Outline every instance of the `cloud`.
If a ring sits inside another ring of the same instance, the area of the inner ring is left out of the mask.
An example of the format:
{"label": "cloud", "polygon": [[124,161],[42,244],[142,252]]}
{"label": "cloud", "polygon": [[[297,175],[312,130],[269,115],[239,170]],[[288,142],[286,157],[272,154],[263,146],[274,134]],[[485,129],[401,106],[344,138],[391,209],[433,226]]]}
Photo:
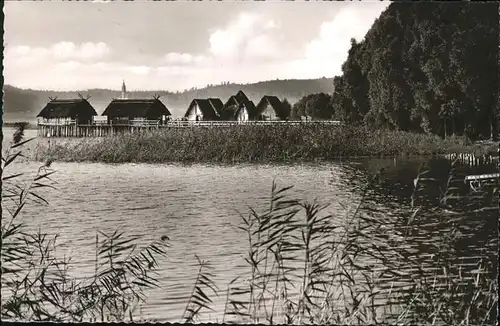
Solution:
{"label": "cloud", "polygon": [[165,55],[164,59],[165,63],[170,64],[176,65],[177,64],[186,64],[199,63],[204,61],[207,60],[207,57],[203,55],[195,55],[188,53],[171,52],[166,55]]}
{"label": "cloud", "polygon": [[288,63],[289,70],[294,72],[302,78],[315,78],[321,76],[329,76],[341,74],[341,66],[347,58],[351,44],[350,42],[351,38],[355,38],[358,42],[362,40],[372,25],[374,21],[389,4],[383,2],[362,6],[349,5],[340,10],[331,20],[323,22],[320,27],[318,36],[312,40],[305,46],[304,57],[300,59],[294,60]]}
{"label": "cloud", "polygon": [[28,66],[39,64],[47,60],[49,56],[49,50],[45,48],[32,48],[28,46],[22,45],[24,46],[8,47],[5,50],[4,57],[5,65],[6,67],[11,66],[21,67],[23,66],[30,67]]}
{"label": "cloud", "polygon": [[210,52],[213,56],[226,60],[237,60],[241,61],[256,58],[262,59],[267,58],[273,58],[278,54],[276,42],[273,33],[274,30],[279,29],[279,25],[274,20],[266,19],[262,14],[243,12],[234,20],[229,23],[226,27],[217,29],[211,33],[209,38]]}
{"label": "cloud", "polygon": [[89,59],[101,58],[107,55],[111,52],[110,48],[103,42],[94,43],[90,42],[83,43],[80,45],[76,45],[71,42],[61,42],[52,46],[51,51],[57,58],[68,59],[68,58]]}
{"label": "cloud", "polygon": [[79,44],[63,41],[51,45],[47,47],[32,47],[25,45],[6,47],[4,63],[5,63],[4,74],[7,82],[20,87],[37,88],[41,89],[54,88],[64,90],[101,87],[114,87],[123,78],[132,79],[146,79],[156,68],[146,65],[136,65],[118,61],[110,61],[111,48],[103,42],[88,42]]}
{"label": "cloud", "polygon": [[350,39],[354,38],[360,42],[373,23],[373,20],[365,18],[359,10],[355,10],[354,7],[348,7],[339,12],[331,21],[326,21],[321,24],[319,36],[308,44],[306,48],[306,57],[313,59],[319,59],[341,55],[346,55],[347,51],[350,47]]}
{"label": "cloud", "polygon": [[96,88],[106,88],[119,89],[122,79],[125,79],[130,89],[155,88],[164,88],[155,76],[156,72],[156,67],[144,65],[129,65],[125,63],[101,62],[66,61],[45,65],[37,65],[33,66],[29,69],[19,70],[10,65],[5,65],[5,74],[8,79],[8,83],[20,87],[27,88],[68,90]]}
{"label": "cloud", "polygon": [[278,58],[280,54],[278,46],[273,38],[268,35],[260,35],[250,39],[247,43],[245,48],[245,52],[248,57],[258,59],[264,59],[268,58],[269,59]]}
{"label": "cloud", "polygon": [[142,75],[148,75],[152,69],[152,67],[141,65],[143,66],[135,66],[127,67],[128,70],[135,74]]}
{"label": "cloud", "polygon": [[73,61],[65,61],[67,62],[63,62],[55,64],[55,68],[58,69],[69,71],[75,71],[84,66],[81,62]]}
{"label": "cloud", "polygon": [[166,63],[172,65],[159,68],[158,72],[162,75],[170,75],[183,80],[179,85],[203,86],[208,83],[216,83],[221,81],[250,82],[261,80],[280,78],[316,78],[326,76],[330,77],[341,73],[341,66],[347,57],[351,38],[361,41],[375,20],[388,5],[387,3],[376,4],[362,6],[354,4],[343,7],[333,15],[331,19],[321,23],[318,29],[318,34],[306,44],[292,44],[302,49],[296,57],[291,53],[294,48],[280,39],[280,23],[272,19],[266,18],[263,14],[243,12],[225,26],[213,30],[209,37],[209,52],[198,57],[203,58],[195,62],[193,55],[184,53],[168,53]]}
{"label": "cloud", "polygon": [[111,50],[105,43],[101,42],[96,43],[88,42],[77,45],[72,42],[63,42],[56,43],[49,47],[32,47],[23,45],[12,47],[7,47],[5,54],[5,59],[8,64],[17,66],[42,64],[41,63],[47,64],[75,60],[92,60],[104,58],[111,53]]}
{"label": "cloud", "polygon": [[130,89],[157,89],[180,90],[228,81],[245,83],[273,79],[330,77],[341,73],[341,66],[347,56],[351,38],[362,39],[380,13],[389,3],[355,4],[343,5],[331,18],[318,23],[317,34],[306,41],[300,42],[293,28],[282,28],[279,20],[275,18],[271,19],[266,13],[243,12],[238,15],[228,16],[230,20],[226,24],[210,30],[206,40],[208,45],[204,51],[192,52],[177,51],[173,48],[168,52],[143,57],[113,50],[104,42],[75,43],[66,41],[55,43],[47,47],[32,47],[27,45],[9,46],[5,49],[5,68],[4,73],[6,82],[15,86],[46,89],[53,88],[69,90],[100,87],[118,89],[123,78]]}
{"label": "cloud", "polygon": [[[105,63],[112,51],[110,47],[104,42],[88,42],[77,44],[72,42],[62,41],[51,45],[47,47],[32,47],[25,45],[12,46],[5,49],[5,54],[4,61],[5,65],[4,72],[6,80],[10,83],[24,87],[42,88],[43,89],[54,87],[64,89],[75,86],[82,82],[90,72],[95,73],[94,78],[90,77],[90,81],[100,80],[99,76],[106,72],[114,73],[116,70],[115,66]],[[142,71],[136,68],[134,72],[141,73]]]}
{"label": "cloud", "polygon": [[191,54],[187,53],[182,53],[170,52],[172,53],[169,53],[165,56],[165,60],[169,63],[189,63],[193,60],[193,56]]}

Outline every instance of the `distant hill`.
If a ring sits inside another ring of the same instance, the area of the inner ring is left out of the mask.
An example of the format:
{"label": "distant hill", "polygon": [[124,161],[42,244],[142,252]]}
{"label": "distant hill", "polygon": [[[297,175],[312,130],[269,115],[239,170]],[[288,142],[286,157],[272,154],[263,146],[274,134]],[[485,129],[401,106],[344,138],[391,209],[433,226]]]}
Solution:
{"label": "distant hill", "polygon": [[[153,91],[128,91],[128,98],[149,98],[158,93],[161,99],[171,112],[174,118],[183,116],[190,102],[195,98],[218,97],[224,102],[238,91],[243,90],[248,97],[257,104],[264,95],[275,95],[281,99],[286,98],[293,104],[305,95],[318,92],[333,93],[333,78],[322,78],[320,79],[298,80],[278,80],[266,81],[250,84],[237,84],[233,83],[209,86],[201,89],[193,89],[181,92],[171,92],[159,90]],[[91,96],[89,101],[100,115],[112,99],[120,96],[120,90],[95,89],[65,92],[55,91],[47,91],[27,89],[21,89],[8,85],[4,85],[4,121],[35,121],[38,113],[49,100],[49,96],[61,99],[78,97],[78,93]]]}

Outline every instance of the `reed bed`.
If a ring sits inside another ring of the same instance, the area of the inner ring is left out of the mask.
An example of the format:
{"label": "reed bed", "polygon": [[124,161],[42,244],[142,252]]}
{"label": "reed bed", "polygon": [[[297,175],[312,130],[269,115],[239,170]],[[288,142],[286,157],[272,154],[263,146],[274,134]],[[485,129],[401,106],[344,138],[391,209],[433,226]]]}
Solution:
{"label": "reed bed", "polygon": [[[396,214],[372,213],[365,205],[365,199],[378,183],[377,176],[366,182],[363,196],[354,209],[336,213],[346,216],[341,223],[325,212],[326,206],[315,202],[306,202],[288,195],[291,187],[279,188],[273,183],[268,209],[262,212],[253,210],[241,215],[240,232],[248,238],[247,274],[230,282],[225,290],[215,287],[210,264],[198,258],[199,270],[182,318],[183,322],[196,322],[210,310],[214,295],[225,296],[226,300],[223,322],[277,324],[386,324],[402,323],[442,325],[488,325],[496,323],[498,299],[498,279],[491,275],[494,263],[485,256],[471,257],[473,268],[463,271],[454,271],[453,245],[456,241],[459,221],[473,215],[478,200],[488,209],[498,210],[487,193],[462,194],[456,185],[460,181],[453,165],[448,180],[442,185],[423,168],[414,181],[414,191],[409,208]],[[128,237],[120,232],[96,235],[95,272],[93,276],[77,281],[67,276],[72,262],[56,256],[57,242],[41,232],[34,234],[26,233],[24,224],[16,222],[25,205],[47,203],[38,191],[50,186],[51,161],[45,162],[31,182],[23,188],[14,182],[20,173],[4,174],[21,154],[18,148],[31,140],[22,140],[24,131],[20,128],[2,161],[2,205],[11,217],[2,223],[2,287],[10,293],[2,298],[1,316],[5,320],[44,321],[134,321],[136,309],[144,299],[146,288],[160,285],[154,275],[161,258],[168,255],[169,239],[165,236],[143,248],[136,248],[137,238]],[[435,261],[424,266],[408,241],[409,235],[419,232],[419,226],[430,221],[436,224],[436,229],[448,228],[429,254]],[[421,192],[427,187],[442,188],[436,208],[420,208]],[[453,210],[452,218],[444,213]],[[406,284],[404,292],[398,284]],[[490,217],[497,219],[495,210]]]}
{"label": "reed bed", "polygon": [[155,130],[93,139],[52,139],[50,148],[46,143],[39,146],[34,157],[39,160],[50,158],[58,161],[79,162],[83,161],[113,163],[141,162],[148,163],[181,162],[278,162],[329,160],[345,157],[382,156],[420,156],[462,152],[486,153],[490,149],[486,146],[473,145],[464,138],[452,137],[444,140],[436,136],[395,131],[370,130],[361,127],[305,125],[250,126],[246,125],[215,128],[204,127]]}

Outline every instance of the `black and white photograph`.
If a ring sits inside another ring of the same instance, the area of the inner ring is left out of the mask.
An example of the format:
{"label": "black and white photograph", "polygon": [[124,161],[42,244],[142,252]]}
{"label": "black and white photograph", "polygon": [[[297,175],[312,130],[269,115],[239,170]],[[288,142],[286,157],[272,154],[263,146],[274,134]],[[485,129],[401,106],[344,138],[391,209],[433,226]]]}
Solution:
{"label": "black and white photograph", "polygon": [[3,33],[1,141],[1,322],[108,323],[189,323],[314,325],[498,325],[498,269],[500,198],[500,6],[497,2],[465,1],[114,1],[4,1],[3,6]]}

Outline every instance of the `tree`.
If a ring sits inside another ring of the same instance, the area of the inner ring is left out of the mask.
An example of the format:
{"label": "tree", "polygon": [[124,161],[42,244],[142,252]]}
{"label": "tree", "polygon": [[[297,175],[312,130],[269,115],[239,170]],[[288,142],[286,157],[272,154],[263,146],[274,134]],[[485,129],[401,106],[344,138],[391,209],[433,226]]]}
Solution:
{"label": "tree", "polygon": [[292,109],[292,106],[289,101],[285,98],[284,98],[282,102],[283,111],[282,114],[284,119],[288,119],[290,117]]}
{"label": "tree", "polygon": [[335,78],[331,107],[337,116],[345,122],[354,124],[363,122],[373,127],[407,130],[434,133],[443,136],[454,134],[486,138],[498,134],[499,127],[498,92],[498,61],[495,56],[498,51],[498,8],[496,3],[462,3],[452,6],[437,2],[424,4],[416,3],[392,3],[374,23],[362,42],[352,40],[348,56],[342,67],[342,75]]}
{"label": "tree", "polygon": [[316,119],[331,119],[334,115],[333,109],[331,105],[332,99],[330,95],[325,93],[316,93],[307,95],[302,98],[293,106],[292,111],[292,118],[297,119],[303,116],[309,116]]}

